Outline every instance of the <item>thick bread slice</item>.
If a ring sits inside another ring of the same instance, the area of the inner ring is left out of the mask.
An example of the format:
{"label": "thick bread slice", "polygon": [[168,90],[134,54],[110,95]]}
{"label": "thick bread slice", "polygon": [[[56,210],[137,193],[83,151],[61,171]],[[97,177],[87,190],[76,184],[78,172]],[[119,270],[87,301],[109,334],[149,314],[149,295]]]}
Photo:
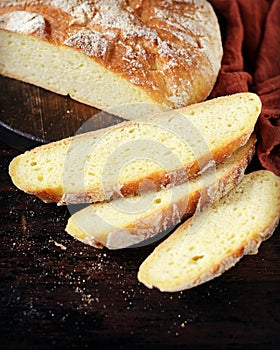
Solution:
{"label": "thick bread slice", "polygon": [[163,291],[173,292],[193,287],[218,276],[234,265],[246,254],[256,254],[262,241],[270,237],[278,224],[280,215],[280,178],[268,171],[262,170],[244,176],[242,182],[223,198],[199,215],[191,218],[178,228],[170,237],[157,247],[154,252],[141,264],[137,278],[149,288],[156,287]]}
{"label": "thick bread slice", "polygon": [[69,218],[66,231],[71,235],[84,243],[97,247],[101,247],[105,246],[110,249],[118,249],[127,247],[140,242],[161,232],[172,228],[179,223],[189,215],[193,214],[199,204],[199,209],[210,204],[215,200],[223,196],[237,184],[241,181],[245,170],[254,153],[255,136],[252,136],[246,145],[237,150],[233,155],[216,167],[209,168],[207,172],[184,184],[167,189],[155,192],[147,192],[139,196],[117,199],[111,202],[95,203],[77,212]]}
{"label": "thick bread slice", "polygon": [[167,112],[150,117],[147,121],[135,121],[125,122],[106,129],[87,133],[39,147],[15,158],[11,163],[9,168],[11,177],[15,185],[26,192],[36,195],[46,201],[60,201],[61,204],[109,200],[122,196],[134,195],[150,189],[157,190],[170,184],[177,185],[185,182],[196,175],[214,161],[218,164],[247,142],[253,130],[261,109],[261,102],[257,95],[250,93],[241,93],[207,101],[180,109]]}
{"label": "thick bread slice", "polygon": [[0,73],[47,89],[64,95],[68,94],[74,99],[124,117],[149,115],[169,109],[182,107],[192,103],[203,101],[210,93],[215,83],[221,65],[222,45],[220,30],[217,18],[211,4],[204,0],[196,1],[171,2],[163,0],[98,0],[1,0],[0,5]]}

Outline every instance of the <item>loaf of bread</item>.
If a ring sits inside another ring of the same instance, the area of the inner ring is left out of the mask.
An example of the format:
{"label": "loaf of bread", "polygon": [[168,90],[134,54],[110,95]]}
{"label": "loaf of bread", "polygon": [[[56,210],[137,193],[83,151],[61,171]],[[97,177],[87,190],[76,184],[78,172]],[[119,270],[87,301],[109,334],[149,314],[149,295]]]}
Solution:
{"label": "loaf of bread", "polygon": [[192,105],[178,110],[174,110],[152,116],[146,121],[131,121],[122,123],[106,129],[87,133],[44,145],[27,152],[13,159],[9,168],[10,175],[15,185],[24,191],[36,195],[45,201],[55,201],[61,204],[110,200],[118,197],[138,194],[148,190],[159,190],[169,185],[178,185],[185,182],[201,173],[214,162],[218,164],[247,142],[251,135],[261,109],[261,102],[257,95],[250,93],[242,93],[211,100]]}
{"label": "loaf of bread", "polygon": [[153,252],[141,265],[138,274],[138,279],[149,288],[156,287],[163,291],[171,292],[191,288],[214,278],[233,266],[246,254],[256,254],[262,241],[270,237],[278,224],[280,215],[280,178],[268,171],[262,170],[245,175],[241,183],[222,199],[200,214],[189,219],[162,243]]}
{"label": "loaf of bread", "polygon": [[205,206],[222,197],[237,184],[239,183],[243,176],[244,172],[254,153],[254,148],[256,137],[252,136],[246,145],[237,150],[234,154],[216,167],[209,168],[206,173],[191,180],[187,183],[167,189],[155,192],[147,192],[139,196],[117,199],[111,202],[95,203],[77,212],[69,218],[66,230],[70,235],[86,244],[101,248],[104,246],[110,249],[116,249],[125,248],[143,241],[154,236],[157,238],[163,230],[165,235],[176,225],[197,210],[202,210]]}
{"label": "loaf of bread", "polygon": [[217,19],[212,7],[207,1],[127,0],[0,0],[0,74],[31,83],[63,95],[69,94],[73,99],[127,118],[145,116],[168,109],[181,107],[204,100],[212,90],[220,68],[222,53],[221,35]]}

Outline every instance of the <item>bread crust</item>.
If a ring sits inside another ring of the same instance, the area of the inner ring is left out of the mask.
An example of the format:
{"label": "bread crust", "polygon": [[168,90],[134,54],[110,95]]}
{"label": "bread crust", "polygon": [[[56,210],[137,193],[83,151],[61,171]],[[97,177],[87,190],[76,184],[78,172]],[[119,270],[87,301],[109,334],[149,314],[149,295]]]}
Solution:
{"label": "bread crust", "polygon": [[[42,0],[7,0],[0,3],[0,32],[7,31],[16,36],[31,36],[36,39],[32,46],[41,41],[53,46],[73,50],[78,54],[86,57],[114,74],[116,79],[112,84],[116,87],[119,80],[124,79],[130,84],[145,93],[138,102],[153,102],[169,108],[177,108],[204,100],[209,94],[213,87],[220,68],[222,53],[221,37],[218,22],[211,5],[206,1],[202,0],[197,2],[189,1],[171,3],[164,0],[114,0],[88,1],[76,0],[70,1]],[[3,68],[1,74],[39,85],[58,93],[66,94],[58,87],[32,78],[27,75],[16,74]],[[109,107],[101,104],[96,101],[83,100],[83,96],[78,94],[74,98],[88,104],[107,109]],[[143,98],[146,93],[148,98]]]}

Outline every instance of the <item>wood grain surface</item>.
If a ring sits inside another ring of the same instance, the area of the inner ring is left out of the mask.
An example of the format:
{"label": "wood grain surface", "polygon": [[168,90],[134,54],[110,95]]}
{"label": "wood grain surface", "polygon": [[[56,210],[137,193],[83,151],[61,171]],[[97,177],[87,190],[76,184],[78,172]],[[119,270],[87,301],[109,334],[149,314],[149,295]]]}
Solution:
{"label": "wood grain surface", "polygon": [[[246,256],[233,268],[214,280],[190,290],[171,294],[147,289],[137,281],[137,271],[140,264],[154,248],[155,244],[140,248],[117,251],[99,250],[82,244],[65,233],[65,227],[69,214],[67,207],[58,207],[54,204],[46,204],[34,197],[21,192],[13,186],[8,174],[8,163],[27,146],[18,141],[20,151],[11,147],[5,128],[0,130],[2,140],[6,138],[6,143],[0,143],[0,221],[1,247],[1,349],[8,349],[176,349],[278,349],[280,345],[280,243],[279,239],[280,227],[278,227],[272,238],[262,244],[257,256]],[[1,121],[22,132],[33,136],[43,142],[71,135],[89,118],[97,114],[95,110],[64,97],[55,95],[42,89],[1,77]],[[93,124],[97,129],[122,120],[112,116],[97,116]]]}

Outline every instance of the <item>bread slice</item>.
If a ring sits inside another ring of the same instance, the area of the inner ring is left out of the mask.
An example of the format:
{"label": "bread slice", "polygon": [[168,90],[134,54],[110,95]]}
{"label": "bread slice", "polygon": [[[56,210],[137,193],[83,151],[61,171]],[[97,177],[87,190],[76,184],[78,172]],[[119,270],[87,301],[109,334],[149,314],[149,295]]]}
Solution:
{"label": "bread slice", "polygon": [[63,95],[69,94],[73,99],[126,118],[147,115],[173,108],[177,108],[204,100],[210,93],[214,85],[221,65],[222,51],[222,44],[219,24],[213,8],[207,1],[199,2],[169,2],[161,0],[136,0],[132,1],[118,0],[71,0],[65,1],[43,0],[1,0],[0,5],[0,73],[47,89]]}
{"label": "bread slice", "polygon": [[241,181],[245,170],[254,153],[255,136],[252,136],[246,145],[237,150],[233,155],[216,167],[209,168],[207,172],[184,184],[167,189],[155,192],[147,192],[139,196],[117,199],[111,202],[95,203],[77,212],[69,218],[66,231],[71,235],[84,243],[97,247],[101,247],[105,246],[110,249],[118,249],[127,247],[152,237],[165,230],[170,230],[188,216],[198,210],[224,195],[238,183]]}
{"label": "bread slice", "polygon": [[55,201],[63,204],[109,200],[122,196],[134,195],[147,190],[158,190],[169,185],[177,185],[183,183],[197,175],[214,162],[218,164],[247,142],[254,129],[255,124],[261,109],[261,102],[257,95],[250,93],[240,93],[203,102],[179,109],[152,116],[145,121],[135,121],[125,122],[106,129],[87,133],[39,147],[19,156],[12,160],[9,169],[12,180],[17,187],[29,193],[34,194],[46,201]]}
{"label": "bread slice", "polygon": [[150,288],[156,287],[162,291],[172,292],[194,287],[218,276],[233,266],[246,254],[256,254],[262,241],[270,237],[278,224],[280,215],[280,178],[268,171],[261,170],[244,176],[243,181],[224,197],[202,213],[189,219],[182,225],[166,240],[157,247],[154,251],[141,265],[138,274],[138,280]]}

